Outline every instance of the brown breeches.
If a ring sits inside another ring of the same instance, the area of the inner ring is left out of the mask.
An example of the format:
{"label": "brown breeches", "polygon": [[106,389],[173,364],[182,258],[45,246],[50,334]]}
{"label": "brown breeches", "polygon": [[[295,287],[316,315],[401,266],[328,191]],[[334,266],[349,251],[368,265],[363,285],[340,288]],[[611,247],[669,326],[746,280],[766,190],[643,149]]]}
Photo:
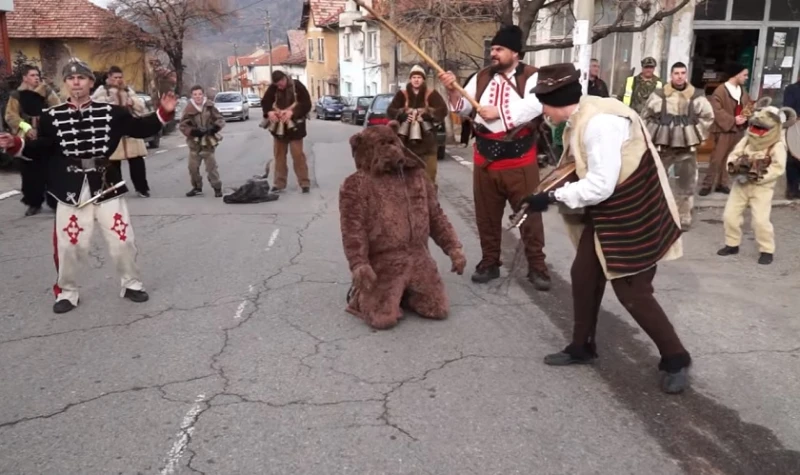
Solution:
{"label": "brown breeches", "polygon": [[[571,271],[574,312],[574,325],[572,346],[595,348],[595,336],[599,311],[601,306],[607,280],[595,250],[594,230],[592,224],[587,224],[581,236]],[[636,322],[655,343],[662,357],[662,363],[665,359],[682,360],[688,364],[688,355],[667,316],[655,298],[652,283],[656,270],[655,266],[646,271],[627,277],[612,280],[612,287],[617,297]]]}
{"label": "brown breeches", "polygon": [[275,180],[274,187],[280,189],[284,189],[287,184],[288,170],[287,153],[291,151],[294,171],[300,187],[310,187],[310,181],[306,157],[304,153],[302,139],[287,141],[274,139]]}
{"label": "brown breeches", "polygon": [[[476,218],[482,252],[482,258],[477,268],[484,269],[493,265],[502,265],[501,256],[501,244],[504,213],[507,201],[511,204],[512,209],[516,212],[522,199],[535,192],[539,182],[538,164],[534,163],[524,167],[500,170],[488,170],[482,167],[475,166],[473,176],[473,186]],[[529,269],[547,273],[544,249],[545,244],[543,223],[541,213],[531,213],[521,226],[520,230]]]}

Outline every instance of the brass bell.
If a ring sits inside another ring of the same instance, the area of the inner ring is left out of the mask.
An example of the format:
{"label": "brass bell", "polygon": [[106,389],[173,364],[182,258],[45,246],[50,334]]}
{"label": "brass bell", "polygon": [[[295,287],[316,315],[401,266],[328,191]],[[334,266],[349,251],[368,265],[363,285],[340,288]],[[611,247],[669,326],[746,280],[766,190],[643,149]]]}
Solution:
{"label": "brass bell", "polygon": [[684,131],[686,146],[690,147],[699,145],[702,141],[699,135],[695,126],[693,125],[688,125],[683,127]]}
{"label": "brass bell", "polygon": [[685,134],[683,128],[684,127],[674,126],[670,128],[670,147],[675,148],[683,148],[687,146]]}
{"label": "brass bell", "polygon": [[658,145],[666,146],[670,146],[670,127],[665,125],[661,125],[659,129],[657,130],[654,142]]}
{"label": "brass bell", "polygon": [[433,126],[430,122],[424,121],[422,123],[422,127],[424,132],[427,133],[431,132],[433,130]]}
{"label": "brass bell", "polygon": [[410,123],[406,121],[405,121],[400,124],[400,125],[398,129],[398,135],[404,137],[409,137]]}

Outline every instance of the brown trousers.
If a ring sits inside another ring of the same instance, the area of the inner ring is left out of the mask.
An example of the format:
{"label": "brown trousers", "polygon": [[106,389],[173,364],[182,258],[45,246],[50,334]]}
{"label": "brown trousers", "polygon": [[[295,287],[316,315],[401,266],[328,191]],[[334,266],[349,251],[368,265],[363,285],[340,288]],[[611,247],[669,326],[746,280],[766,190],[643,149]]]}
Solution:
{"label": "brown trousers", "polygon": [[[677,360],[678,368],[688,365],[688,355],[667,316],[655,298],[652,283],[656,270],[655,266],[646,271],[627,277],[612,280],[612,287],[617,297],[636,322],[657,346],[662,358],[662,364],[667,359]],[[595,250],[594,229],[590,221],[582,233],[571,270],[572,289],[574,310],[573,346],[594,348],[598,316],[607,280]]]}
{"label": "brown trousers", "polygon": [[[501,245],[504,213],[507,201],[511,204],[512,209],[516,212],[522,199],[534,192],[539,183],[539,171],[537,163],[523,167],[503,170],[490,170],[476,165],[473,175],[473,187],[476,218],[482,253],[482,259],[478,265],[479,270],[494,265],[502,265],[501,256]],[[520,230],[529,269],[548,274],[543,248],[545,244],[543,223],[541,213],[531,213],[521,226]]]}
{"label": "brown trousers", "polygon": [[284,189],[287,184],[288,171],[287,152],[291,152],[294,171],[299,183],[299,187],[310,187],[310,181],[306,157],[303,150],[303,140],[284,141],[275,139],[274,144],[275,176],[274,187],[280,189]]}
{"label": "brown trousers", "polygon": [[730,177],[727,171],[727,159],[732,150],[744,135],[743,131],[734,133],[722,133],[714,134],[714,148],[709,157],[709,165],[703,180],[701,187],[713,189],[718,186],[726,187],[730,187]]}

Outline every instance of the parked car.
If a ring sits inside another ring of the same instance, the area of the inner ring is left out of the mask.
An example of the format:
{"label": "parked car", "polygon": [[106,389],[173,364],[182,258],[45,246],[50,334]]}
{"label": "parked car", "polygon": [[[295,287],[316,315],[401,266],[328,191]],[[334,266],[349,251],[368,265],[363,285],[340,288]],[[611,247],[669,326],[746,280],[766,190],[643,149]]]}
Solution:
{"label": "parked car", "polygon": [[[160,131],[156,135],[143,139],[149,148],[157,148],[160,146],[160,142],[161,138],[164,134],[166,129],[170,126],[170,123],[164,125]],[[142,93],[136,93],[137,97],[141,98],[144,102],[148,114],[156,111],[153,103],[152,97],[146,94]],[[177,119],[172,119],[174,120],[170,122],[173,122]]]}
{"label": "parked car", "polygon": [[254,107],[259,108],[261,107],[261,97],[257,94],[252,93],[248,93],[246,96],[247,102],[250,107]]}
{"label": "parked car", "polygon": [[214,98],[214,104],[225,120],[233,119],[237,119],[242,121],[249,120],[249,104],[243,95],[239,92],[218,92]]}
{"label": "parked car", "polygon": [[366,112],[374,96],[359,96],[361,97],[352,98],[351,102],[343,109],[341,120],[345,123],[351,123],[357,125],[363,124]]}
{"label": "parked car", "polygon": [[[364,128],[377,125],[387,125],[390,121],[387,115],[388,106],[389,106],[395,94],[379,94],[374,97],[367,110],[364,121]],[[446,141],[446,128],[444,123],[436,125],[437,151],[437,159],[441,160],[445,157]]]}
{"label": "parked car", "polygon": [[326,95],[318,100],[315,107],[316,118],[326,120],[330,118],[337,119],[341,119],[342,113],[345,106],[343,99],[339,96]]}

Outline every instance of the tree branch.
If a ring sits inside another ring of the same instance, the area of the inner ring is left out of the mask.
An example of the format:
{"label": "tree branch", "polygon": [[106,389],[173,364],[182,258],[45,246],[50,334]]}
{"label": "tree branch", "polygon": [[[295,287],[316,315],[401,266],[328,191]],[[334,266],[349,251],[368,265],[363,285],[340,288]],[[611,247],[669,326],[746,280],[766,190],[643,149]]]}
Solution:
{"label": "tree branch", "polygon": [[[673,8],[667,9],[663,9],[639,25],[623,25],[625,14],[636,6],[633,4],[627,5],[620,11],[615,20],[611,25],[592,28],[593,34],[591,40],[591,44],[614,33],[631,33],[644,31],[656,23],[676,13],[686,6],[690,0],[680,0]],[[574,47],[573,38],[568,38],[564,40],[547,43],[524,46],[523,51],[537,51],[553,49],[564,49]]]}

